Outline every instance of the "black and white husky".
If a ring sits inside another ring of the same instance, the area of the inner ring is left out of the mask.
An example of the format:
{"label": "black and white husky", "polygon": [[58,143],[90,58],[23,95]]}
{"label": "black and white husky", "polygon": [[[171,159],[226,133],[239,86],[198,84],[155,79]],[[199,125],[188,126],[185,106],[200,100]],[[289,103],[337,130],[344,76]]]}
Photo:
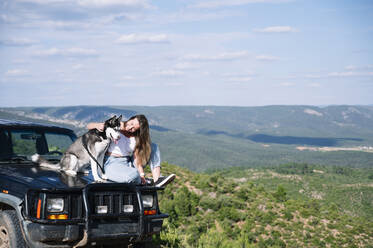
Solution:
{"label": "black and white husky", "polygon": [[102,182],[107,179],[104,173],[103,162],[104,156],[111,141],[116,142],[120,139],[120,126],[122,115],[118,117],[114,116],[104,122],[104,128],[102,132],[96,129],[92,129],[80,137],[66,150],[59,163],[55,164],[50,163],[38,154],[32,155],[32,161],[39,164],[40,166],[56,170],[62,171],[69,175],[74,176],[79,172],[86,173],[85,169],[90,163],[93,177],[96,182]]}

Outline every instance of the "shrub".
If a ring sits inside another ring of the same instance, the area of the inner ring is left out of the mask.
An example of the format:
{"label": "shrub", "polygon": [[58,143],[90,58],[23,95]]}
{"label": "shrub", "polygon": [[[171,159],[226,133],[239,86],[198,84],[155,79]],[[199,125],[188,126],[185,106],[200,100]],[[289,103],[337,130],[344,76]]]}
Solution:
{"label": "shrub", "polygon": [[226,218],[235,222],[236,222],[242,219],[242,215],[235,209],[231,207],[222,207],[218,212],[218,216],[220,220],[224,220]]}
{"label": "shrub", "polygon": [[287,200],[287,194],[283,186],[279,185],[276,192],[272,194],[278,202],[283,202]]}
{"label": "shrub", "polygon": [[293,215],[291,211],[288,209],[287,208],[284,212],[284,215],[285,219],[289,221],[293,219]]}
{"label": "shrub", "polygon": [[226,238],[225,235],[219,232],[214,228],[210,228],[205,234],[201,235],[201,236],[198,242],[198,247],[202,248],[219,247],[223,247],[223,242]]}
{"label": "shrub", "polygon": [[180,236],[177,232],[177,230],[173,228],[167,223],[170,223],[166,220],[162,230],[159,236],[154,236],[153,239],[154,243],[163,245],[163,246],[175,248],[180,246],[181,243]]}

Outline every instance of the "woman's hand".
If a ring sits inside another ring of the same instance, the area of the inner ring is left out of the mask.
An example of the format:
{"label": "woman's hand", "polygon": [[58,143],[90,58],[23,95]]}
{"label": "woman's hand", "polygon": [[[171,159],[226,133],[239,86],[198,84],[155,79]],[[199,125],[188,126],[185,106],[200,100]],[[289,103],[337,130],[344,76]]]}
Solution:
{"label": "woman's hand", "polygon": [[101,132],[105,131],[104,130],[104,123],[98,123],[97,127],[95,128]]}
{"label": "woman's hand", "polygon": [[141,183],[142,184],[146,184],[145,174],[144,173],[140,173]]}

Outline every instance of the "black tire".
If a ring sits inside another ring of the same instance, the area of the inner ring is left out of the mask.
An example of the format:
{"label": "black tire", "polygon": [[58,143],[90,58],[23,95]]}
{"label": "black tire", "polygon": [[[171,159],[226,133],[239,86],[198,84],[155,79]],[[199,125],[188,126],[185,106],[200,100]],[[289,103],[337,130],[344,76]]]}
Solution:
{"label": "black tire", "polygon": [[24,240],[21,229],[19,221],[15,210],[5,210],[1,211],[0,209],[0,248],[26,248],[27,246]]}

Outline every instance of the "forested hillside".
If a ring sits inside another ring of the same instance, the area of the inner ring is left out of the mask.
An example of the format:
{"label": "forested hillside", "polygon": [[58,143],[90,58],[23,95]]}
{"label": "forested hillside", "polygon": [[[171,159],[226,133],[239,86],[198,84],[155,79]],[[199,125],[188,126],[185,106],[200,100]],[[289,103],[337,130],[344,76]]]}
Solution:
{"label": "forested hillside", "polygon": [[340,167],[327,167],[304,164],[291,164],[262,169],[248,169],[240,168],[223,170],[208,174],[198,174],[171,164],[163,164],[163,171],[167,173],[177,173],[177,178],[160,195],[161,210],[170,214],[170,218],[166,222],[160,236],[153,238],[161,247],[310,247],[373,247],[373,169],[340,169]]}

